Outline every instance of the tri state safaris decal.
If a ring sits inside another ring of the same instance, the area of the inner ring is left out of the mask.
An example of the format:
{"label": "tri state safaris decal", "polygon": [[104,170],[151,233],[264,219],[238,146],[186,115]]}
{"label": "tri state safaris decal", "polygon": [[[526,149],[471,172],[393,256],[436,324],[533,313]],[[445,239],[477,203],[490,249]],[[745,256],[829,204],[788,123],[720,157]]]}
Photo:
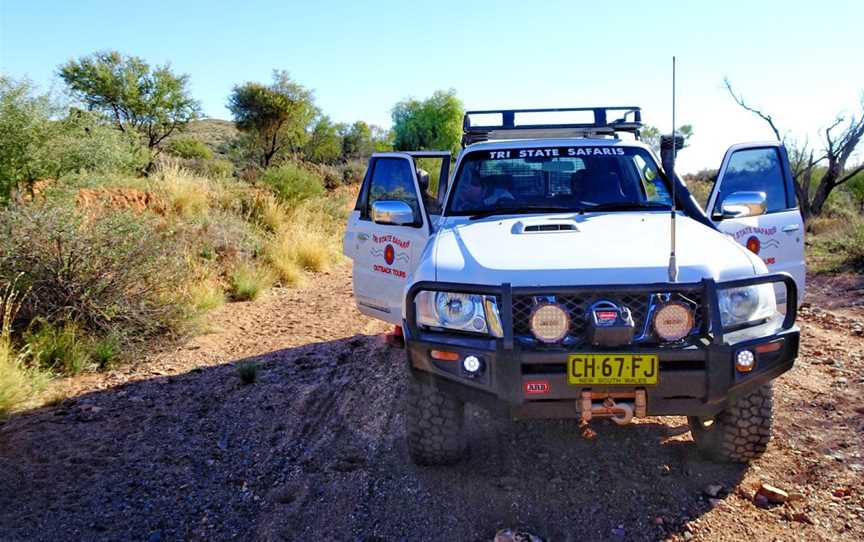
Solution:
{"label": "tri state safaris decal", "polygon": [[410,262],[410,254],[409,250],[411,242],[410,240],[404,240],[391,234],[381,235],[372,234],[374,245],[370,247],[370,254],[375,258],[382,258],[384,265],[377,263],[373,264],[373,271],[390,275],[400,278],[404,278],[408,275],[405,270]]}
{"label": "tri state safaris decal", "polygon": [[620,147],[603,146],[601,147],[563,147],[528,149],[517,149],[498,151],[489,151],[489,159],[493,160],[502,159],[546,157],[567,157],[590,156],[625,156],[625,149]]}

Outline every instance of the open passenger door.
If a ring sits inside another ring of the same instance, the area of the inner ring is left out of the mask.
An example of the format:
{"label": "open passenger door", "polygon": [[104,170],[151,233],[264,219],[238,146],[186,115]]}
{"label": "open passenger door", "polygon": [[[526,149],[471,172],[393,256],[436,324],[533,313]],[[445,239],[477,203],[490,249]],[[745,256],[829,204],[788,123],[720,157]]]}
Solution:
{"label": "open passenger door", "polygon": [[[708,215],[720,230],[729,235],[763,260],[771,272],[787,272],[795,279],[798,290],[798,304],[804,299],[805,281],[804,225],[797,201],[786,149],[780,142],[736,144],[730,147],[724,157],[706,209]],[[785,304],[785,292],[778,291],[778,304]]]}
{"label": "open passenger door", "polygon": [[[427,152],[394,152],[373,154],[369,161],[367,172],[354,209],[349,218],[343,242],[343,253],[353,260],[353,287],[355,300],[360,312],[395,324],[402,324],[402,307],[404,290],[419,261],[440,214],[449,172],[450,153],[431,151]],[[441,165],[434,178],[417,164],[425,165],[435,159],[441,160]]]}

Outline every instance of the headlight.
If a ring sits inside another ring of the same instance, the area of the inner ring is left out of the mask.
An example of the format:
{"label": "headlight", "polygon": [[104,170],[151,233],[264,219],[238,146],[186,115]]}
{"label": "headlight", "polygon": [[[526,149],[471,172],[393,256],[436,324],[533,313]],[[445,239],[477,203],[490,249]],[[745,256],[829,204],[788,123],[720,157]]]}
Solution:
{"label": "headlight", "polygon": [[724,328],[730,328],[757,322],[771,317],[776,314],[776,302],[774,288],[772,282],[745,287],[722,289],[718,292],[721,321]]}
{"label": "headlight", "polygon": [[415,298],[417,324],[422,326],[434,328],[442,328],[484,334],[490,334],[496,337],[502,337],[503,333],[495,297],[474,294],[446,292],[422,291]]}

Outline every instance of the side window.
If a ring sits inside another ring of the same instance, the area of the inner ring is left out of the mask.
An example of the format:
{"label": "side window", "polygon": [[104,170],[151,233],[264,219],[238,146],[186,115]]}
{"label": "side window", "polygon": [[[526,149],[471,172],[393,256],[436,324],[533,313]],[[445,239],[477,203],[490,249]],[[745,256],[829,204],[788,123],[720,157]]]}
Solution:
{"label": "side window", "polygon": [[671,205],[672,201],[671,194],[659,174],[656,168],[653,164],[648,164],[643,157],[637,154],[633,158],[633,162],[646,197],[648,201],[661,203]]}
{"label": "side window", "polygon": [[718,196],[715,204],[714,213],[720,213],[722,202],[728,195],[740,191],[751,191],[764,192],[767,196],[767,213],[788,209],[786,189],[782,170],[776,148],[762,148],[760,149],[742,149],[733,153],[721,180]]}
{"label": "side window", "polygon": [[362,218],[369,218],[372,206],[376,201],[402,201],[408,204],[414,212],[415,224],[421,224],[422,220],[410,164],[407,160],[399,158],[379,158],[374,161],[372,174],[368,188],[368,196],[366,208]]}

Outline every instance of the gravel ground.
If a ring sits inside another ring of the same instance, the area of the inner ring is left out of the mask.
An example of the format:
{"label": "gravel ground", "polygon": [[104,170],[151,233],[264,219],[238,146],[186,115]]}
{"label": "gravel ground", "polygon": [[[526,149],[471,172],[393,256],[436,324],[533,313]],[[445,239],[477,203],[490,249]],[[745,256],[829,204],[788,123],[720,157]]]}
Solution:
{"label": "gravel ground", "polygon": [[[72,396],[58,405],[21,413],[0,425],[0,540],[431,540],[490,541],[501,527],[523,528],[549,540],[863,540],[864,534],[864,314],[858,308],[804,309],[801,321],[804,337],[799,364],[776,384],[775,438],[767,454],[749,467],[714,464],[700,459],[681,418],[650,418],[623,428],[604,421],[592,422],[597,438],[583,439],[574,421],[514,422],[468,408],[469,458],[453,468],[417,468],[408,461],[400,406],[405,388],[404,352],[387,348],[380,337],[386,327],[357,314],[351,302],[349,269],[341,266],[302,290],[275,290],[256,303],[230,304],[215,313],[211,332],[149,355],[135,367],[63,381]],[[753,490],[762,480],[793,494],[789,503],[762,508],[753,503]],[[242,385],[235,364],[250,360],[261,364],[256,383]],[[815,290],[835,299],[838,295],[817,281]]]}

